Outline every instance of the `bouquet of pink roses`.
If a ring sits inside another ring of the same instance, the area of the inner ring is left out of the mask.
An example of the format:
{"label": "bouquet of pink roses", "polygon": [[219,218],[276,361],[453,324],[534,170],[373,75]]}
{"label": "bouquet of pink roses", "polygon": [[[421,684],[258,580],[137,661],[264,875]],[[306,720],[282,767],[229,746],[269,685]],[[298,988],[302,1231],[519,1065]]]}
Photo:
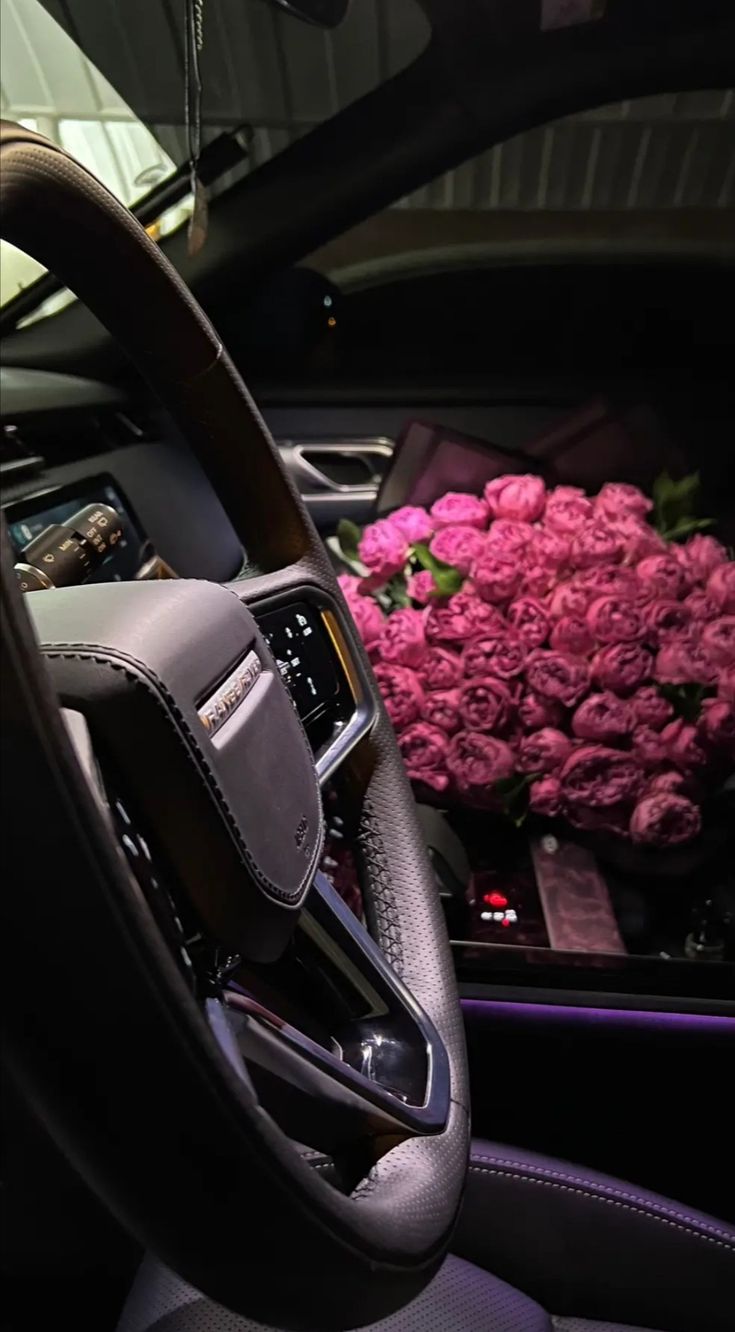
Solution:
{"label": "bouquet of pink roses", "polygon": [[711,523],[690,515],[698,478],[658,478],[652,500],[631,484],[607,483],[595,497],[569,485],[549,490],[536,475],[506,475],[489,482],[482,496],[449,492],[427,509],[405,506],[361,532],[350,523],[339,525],[340,554],[353,571],[339,581],[368,652],[411,779],[420,794],[509,813],[518,823],[528,812],[565,819],[577,829],[611,831],[642,845],[665,846],[689,842],[699,834],[703,798],[732,774],[735,755],[735,564],[718,540],[700,532]]}

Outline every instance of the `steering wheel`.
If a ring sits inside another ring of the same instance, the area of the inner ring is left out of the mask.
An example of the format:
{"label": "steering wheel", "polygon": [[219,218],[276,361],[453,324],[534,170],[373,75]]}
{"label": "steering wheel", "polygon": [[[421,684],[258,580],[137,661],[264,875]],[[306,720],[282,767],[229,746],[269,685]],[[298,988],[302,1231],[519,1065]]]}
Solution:
{"label": "steering wheel", "polygon": [[[108,327],[174,418],[216,490],[246,552],[243,572],[226,586],[195,580],[116,583],[19,594],[6,533],[2,534],[4,828],[16,889],[6,893],[11,984],[7,1055],[28,1100],[82,1176],[143,1245],[210,1297],[243,1314],[288,1328],[347,1328],[381,1318],[418,1294],[444,1256],[462,1196],[469,1142],[469,1102],[461,1016],[440,902],[395,740],[328,558],[248,391],[198,304],[141,226],[86,170],[44,137],[7,123],[0,133],[2,235],[60,276]],[[326,749],[314,754],[264,636],[263,612],[298,606],[325,638],[346,707]],[[325,802],[337,799],[362,875],[363,911],[355,916],[321,872]]]}

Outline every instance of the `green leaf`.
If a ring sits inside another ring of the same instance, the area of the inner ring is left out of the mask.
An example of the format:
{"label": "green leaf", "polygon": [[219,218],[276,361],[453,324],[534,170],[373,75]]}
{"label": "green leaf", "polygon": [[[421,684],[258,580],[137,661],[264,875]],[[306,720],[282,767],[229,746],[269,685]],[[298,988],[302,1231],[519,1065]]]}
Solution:
{"label": "green leaf", "polygon": [[391,578],[383,590],[383,594],[389,603],[386,609],[402,609],[411,607],[411,602],[408,595],[406,578],[401,573]]}
{"label": "green leaf", "polygon": [[460,591],[464,581],[464,576],[455,568],[435,558],[426,545],[418,543],[413,546],[413,553],[416,559],[423,568],[431,573],[437,588],[442,596],[450,596]]}
{"label": "green leaf", "polygon": [[341,551],[347,560],[352,561],[359,560],[358,544],[361,537],[361,530],[355,523],[350,520],[344,518],[339,521],[337,528],[337,537]]}
{"label": "green leaf", "polygon": [[528,816],[529,810],[529,789],[531,784],[539,774],[535,773],[528,774],[514,774],[508,778],[500,779],[494,783],[493,790],[498,797],[503,808],[504,815],[518,828],[522,827]]}
{"label": "green leaf", "polygon": [[366,577],[369,572],[365,565],[358,559],[353,559],[346,555],[336,537],[332,536],[327,538],[326,544],[343,564],[350,569],[353,573],[362,578]]}
{"label": "green leaf", "polygon": [[700,486],[700,472],[692,473],[678,480],[674,480],[667,472],[663,472],[656,479],[653,486],[654,512],[654,527],[669,541],[703,528],[695,524],[711,526],[711,520],[695,518],[698,502]]}
{"label": "green leaf", "polygon": [[687,683],[678,685],[666,684],[659,685],[659,691],[672,705],[677,715],[689,723],[697,722],[704,697],[714,692],[712,687],[695,683]]}
{"label": "green leaf", "polygon": [[708,529],[715,525],[715,520],[711,519],[683,518],[678,520],[674,527],[660,533],[664,538],[669,541],[677,540],[694,532]]}

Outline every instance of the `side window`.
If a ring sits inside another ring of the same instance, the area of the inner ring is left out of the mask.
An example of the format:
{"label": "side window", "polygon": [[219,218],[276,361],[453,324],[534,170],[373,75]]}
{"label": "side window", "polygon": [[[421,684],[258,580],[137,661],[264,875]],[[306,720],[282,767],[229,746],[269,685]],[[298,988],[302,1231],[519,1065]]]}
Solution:
{"label": "side window", "polygon": [[732,248],[735,231],[735,97],[731,89],[646,97],[605,106],[542,126],[500,144],[449,171],[323,247],[306,262],[336,286],[342,297],[341,320],[331,361],[315,360],[315,373],[370,380],[398,366],[415,375],[478,374],[501,368],[515,373],[522,359],[559,368],[585,362],[594,372],[620,361],[624,346],[633,335],[632,359],[638,355],[639,311],[655,312],[648,351],[659,332],[669,348],[672,310],[684,338],[673,355],[684,357],[692,340],[692,327],[708,327],[711,284],[698,307],[692,264],[705,265]]}

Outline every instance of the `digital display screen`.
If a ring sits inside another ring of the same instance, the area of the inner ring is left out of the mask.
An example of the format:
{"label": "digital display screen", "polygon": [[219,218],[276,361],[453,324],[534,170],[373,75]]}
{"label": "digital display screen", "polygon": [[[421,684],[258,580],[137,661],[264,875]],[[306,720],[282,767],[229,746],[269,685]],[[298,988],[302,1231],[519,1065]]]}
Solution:
{"label": "digital display screen", "polygon": [[337,697],[339,689],[339,681],[328,639],[319,612],[306,603],[296,603],[258,616],[260,628],[275,658],[282,678],[292,696],[297,710],[303,721],[312,718]]}
{"label": "digital display screen", "polygon": [[123,498],[119,489],[108,476],[87,479],[75,485],[55,489],[5,506],[5,513],[11,543],[17,559],[28,544],[49,526],[55,524],[63,525],[84,506],[96,503],[105,503],[115,509],[122,520],[123,532],[120,540],[98,569],[89,578],[89,583],[133,580],[146,558],[148,543],[131,511],[129,503]]}

